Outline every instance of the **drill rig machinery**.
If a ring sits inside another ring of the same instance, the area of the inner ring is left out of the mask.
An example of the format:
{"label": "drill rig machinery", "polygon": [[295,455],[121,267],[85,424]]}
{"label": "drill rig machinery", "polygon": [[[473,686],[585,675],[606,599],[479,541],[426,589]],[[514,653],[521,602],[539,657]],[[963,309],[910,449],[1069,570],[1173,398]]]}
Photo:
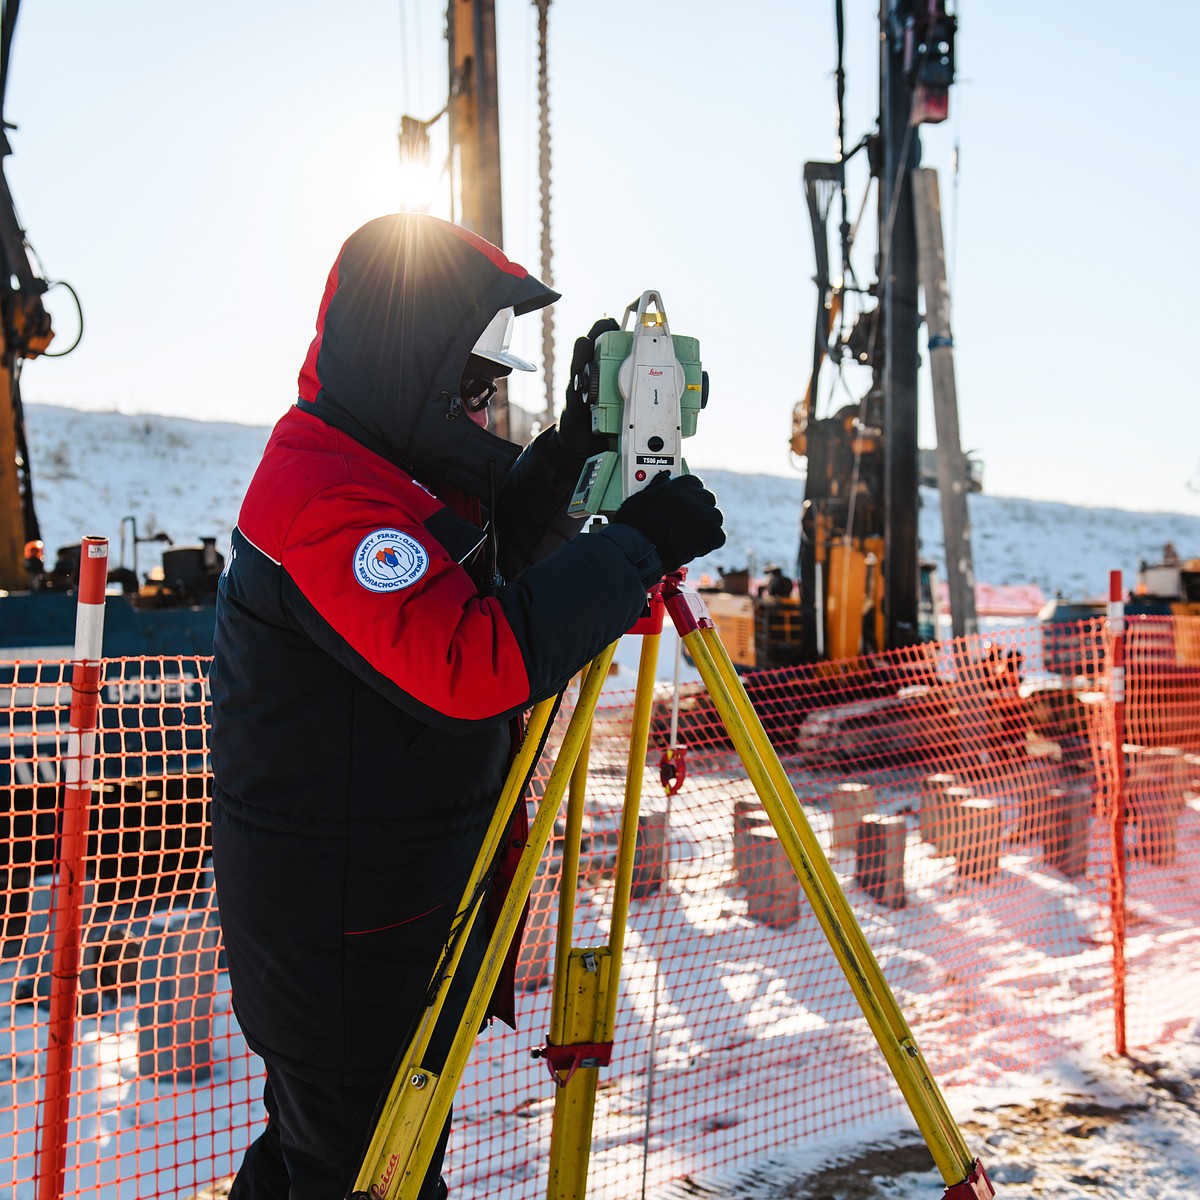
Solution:
{"label": "drill rig machinery", "polygon": [[[793,412],[791,449],[808,463],[798,559],[799,596],[742,595],[709,605],[735,660],[741,667],[775,667],[846,658],[932,639],[936,633],[934,565],[920,560],[917,533],[919,454],[917,437],[918,263],[913,178],[920,161],[919,126],[945,120],[954,72],[955,17],[946,11],[944,0],[881,0],[879,128],[847,153],[844,148],[843,8],[839,0],[837,89],[838,155],[834,162],[806,162],[802,176],[814,239],[818,304],[809,384]],[[848,211],[847,165],[862,151],[877,189],[878,244],[874,284],[860,285],[850,259],[856,232]],[[866,393],[825,416],[817,416],[818,385],[824,360],[830,357],[841,374],[840,387],[857,367],[871,373]],[[831,265],[828,226],[836,201],[839,207],[840,274],[835,278]],[[753,638],[747,635],[746,620],[752,612]]]}

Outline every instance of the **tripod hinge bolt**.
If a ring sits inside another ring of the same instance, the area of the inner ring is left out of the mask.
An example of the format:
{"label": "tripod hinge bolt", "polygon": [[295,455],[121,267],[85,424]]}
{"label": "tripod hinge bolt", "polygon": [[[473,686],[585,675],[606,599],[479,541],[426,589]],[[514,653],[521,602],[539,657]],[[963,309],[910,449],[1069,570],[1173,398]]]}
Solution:
{"label": "tripod hinge bolt", "polygon": [[426,1087],[429,1081],[428,1075],[420,1072],[416,1072],[410,1078],[410,1085],[415,1089],[422,1089]]}

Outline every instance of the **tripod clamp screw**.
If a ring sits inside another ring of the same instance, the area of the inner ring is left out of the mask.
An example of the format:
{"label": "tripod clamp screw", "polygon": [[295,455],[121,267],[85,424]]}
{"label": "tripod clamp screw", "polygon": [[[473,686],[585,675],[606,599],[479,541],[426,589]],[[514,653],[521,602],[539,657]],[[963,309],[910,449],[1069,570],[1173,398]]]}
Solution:
{"label": "tripod clamp screw", "polygon": [[411,1086],[415,1089],[419,1090],[425,1088],[429,1081],[429,1077],[425,1073],[417,1072],[412,1075],[409,1081]]}

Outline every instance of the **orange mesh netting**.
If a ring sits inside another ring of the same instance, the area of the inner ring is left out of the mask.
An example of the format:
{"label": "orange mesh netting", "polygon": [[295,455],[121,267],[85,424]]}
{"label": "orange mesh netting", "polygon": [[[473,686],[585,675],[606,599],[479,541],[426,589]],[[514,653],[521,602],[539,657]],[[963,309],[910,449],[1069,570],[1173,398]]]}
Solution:
{"label": "orange mesh netting", "polygon": [[[1119,1027],[1133,1046],[1164,1041],[1198,1014],[1193,968],[1200,931],[1200,621],[1148,617],[1128,623],[1126,699],[1119,774],[1110,639],[1104,622],[967,639],[820,666],[749,674],[744,683],[948,1102],[1076,1053],[1112,1052]],[[35,1200],[39,1139],[58,1138],[65,1150],[65,1196],[186,1197],[231,1172],[262,1121],[259,1069],[232,1019],[206,856],[205,660],[133,659],[106,663],[100,711],[102,730],[87,842],[70,1118],[63,1130],[37,1130],[53,954],[47,935],[69,697],[69,663],[0,664],[0,716],[8,746],[0,765],[0,894],[9,1021],[1,1064],[0,1181],[22,1200]],[[789,1155],[899,1108],[897,1088],[701,684],[679,688],[677,721],[687,774],[677,795],[662,786],[675,689],[657,685],[612,1064],[601,1070],[589,1186],[592,1196],[682,1193],[747,1170],[768,1181]],[[553,843],[535,881],[519,973],[518,1033],[497,1027],[480,1036],[458,1095],[446,1174],[454,1195],[524,1197],[543,1193],[555,1089],[545,1065],[530,1055],[548,1031],[561,843]],[[606,942],[634,694],[608,692],[594,720],[574,944],[593,947]],[[542,763],[530,791],[541,794],[550,766]]]}

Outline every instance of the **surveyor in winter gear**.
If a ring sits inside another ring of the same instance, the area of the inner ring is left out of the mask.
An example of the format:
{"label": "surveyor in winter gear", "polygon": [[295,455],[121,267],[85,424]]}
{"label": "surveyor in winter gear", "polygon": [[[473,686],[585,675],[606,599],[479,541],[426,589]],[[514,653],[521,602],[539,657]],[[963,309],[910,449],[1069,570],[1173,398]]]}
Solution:
{"label": "surveyor in winter gear", "polygon": [[[330,274],[294,406],[277,423],[244,501],[219,592],[212,676],[213,858],[234,1006],[247,1041],[266,1062],[268,1127],[249,1149],[234,1186],[233,1200],[334,1200],[352,1184],[383,1092],[426,991],[515,748],[516,718],[534,702],[560,691],[575,671],[633,624],[659,577],[725,541],[715,500],[694,477],[673,478],[634,498],[602,530],[582,536],[564,508],[594,440],[580,388],[573,384],[562,419],[524,450],[488,432],[483,423],[495,378],[526,365],[507,348],[512,319],[553,302],[558,296],[488,243],[453,225],[420,215],[392,215],[370,222],[347,240]],[[479,920],[429,1054],[444,1056],[487,936]],[[421,1196],[438,1196],[439,1149]],[[588,358],[596,328],[579,350]]]}

